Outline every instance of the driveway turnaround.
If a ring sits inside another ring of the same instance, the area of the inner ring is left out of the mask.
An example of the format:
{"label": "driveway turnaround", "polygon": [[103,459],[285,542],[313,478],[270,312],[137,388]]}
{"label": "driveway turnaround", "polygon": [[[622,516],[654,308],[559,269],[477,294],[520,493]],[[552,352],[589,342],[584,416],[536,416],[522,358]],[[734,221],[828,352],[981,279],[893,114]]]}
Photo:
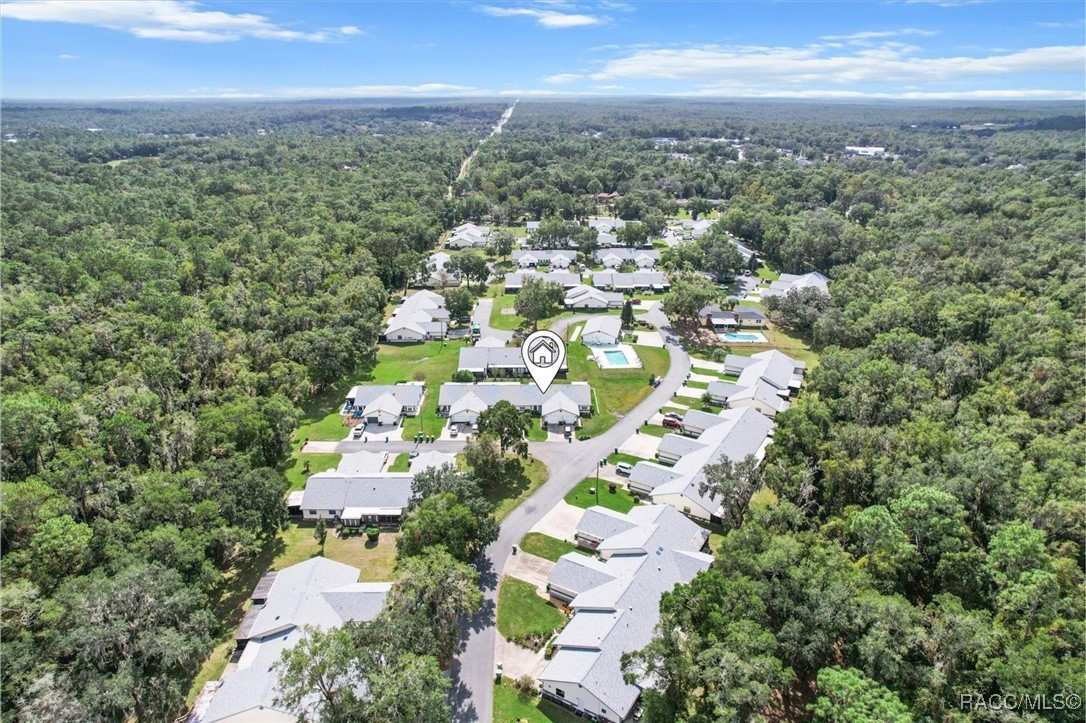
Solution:
{"label": "driveway turnaround", "polygon": [[582,508],[571,505],[560,499],[557,504],[541,519],[531,528],[531,532],[536,532],[573,543],[576,526],[585,512]]}

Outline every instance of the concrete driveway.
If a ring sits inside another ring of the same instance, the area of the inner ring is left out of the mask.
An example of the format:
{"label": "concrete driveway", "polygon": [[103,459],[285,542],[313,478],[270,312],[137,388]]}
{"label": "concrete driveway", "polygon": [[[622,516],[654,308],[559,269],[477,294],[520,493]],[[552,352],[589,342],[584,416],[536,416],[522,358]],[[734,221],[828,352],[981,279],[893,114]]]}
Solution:
{"label": "concrete driveway", "polygon": [[686,397],[699,400],[706,390],[702,389],[688,387],[684,385],[676,391],[676,396]]}
{"label": "concrete driveway", "polygon": [[649,331],[647,332],[636,332],[635,336],[637,340],[633,343],[637,345],[661,348],[664,346],[664,342],[659,332],[657,331]]}
{"label": "concrete driveway", "polygon": [[619,447],[619,452],[650,460],[654,459],[661,440],[661,438],[646,434],[635,434],[630,437]]}
{"label": "concrete driveway", "polygon": [[[549,661],[544,658],[545,647],[536,652],[506,640],[500,633],[496,635],[495,661],[502,663],[504,676],[515,681],[523,675],[528,675],[537,680]],[[503,680],[502,685],[511,685]]]}
{"label": "concrete driveway", "polygon": [[526,553],[518,549],[517,555],[511,555],[506,568],[506,576],[510,576],[534,585],[542,595],[546,596],[547,581],[556,564],[544,558]]}
{"label": "concrete driveway", "polygon": [[561,499],[550,511],[531,528],[531,532],[536,532],[573,543],[576,525],[584,514],[584,509],[571,505]]}
{"label": "concrete driveway", "polygon": [[480,298],[472,314],[472,321],[480,325],[480,333],[482,337],[495,337],[507,342],[512,340],[514,332],[496,329],[490,326],[490,319],[494,302],[494,298]]}

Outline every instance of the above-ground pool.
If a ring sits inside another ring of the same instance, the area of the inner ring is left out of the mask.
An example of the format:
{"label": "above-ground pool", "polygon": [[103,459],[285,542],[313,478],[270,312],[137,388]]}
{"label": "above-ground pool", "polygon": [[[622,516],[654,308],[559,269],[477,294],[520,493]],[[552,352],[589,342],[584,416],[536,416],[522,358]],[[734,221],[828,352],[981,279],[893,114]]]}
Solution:
{"label": "above-ground pool", "polygon": [[625,369],[642,367],[642,363],[636,351],[627,343],[614,346],[602,347],[592,347],[592,355],[600,369]]}
{"label": "above-ground pool", "polygon": [[719,334],[723,340],[729,342],[734,342],[757,343],[766,341],[764,335],[757,333],[738,333],[728,332],[728,333]]}

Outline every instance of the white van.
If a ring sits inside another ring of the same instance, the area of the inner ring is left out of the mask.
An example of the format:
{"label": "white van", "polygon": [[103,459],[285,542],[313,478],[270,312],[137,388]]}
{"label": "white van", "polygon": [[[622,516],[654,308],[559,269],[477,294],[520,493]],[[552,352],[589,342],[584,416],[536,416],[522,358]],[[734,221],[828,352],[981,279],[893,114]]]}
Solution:
{"label": "white van", "polygon": [[633,465],[625,462],[620,462],[616,464],[616,472],[621,475],[628,476],[632,473]]}

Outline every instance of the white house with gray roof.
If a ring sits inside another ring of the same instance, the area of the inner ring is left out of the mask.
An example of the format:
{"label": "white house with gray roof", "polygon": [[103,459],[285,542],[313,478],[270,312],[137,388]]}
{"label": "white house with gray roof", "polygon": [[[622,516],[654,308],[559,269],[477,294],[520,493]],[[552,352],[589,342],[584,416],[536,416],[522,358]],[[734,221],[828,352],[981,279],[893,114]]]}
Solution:
{"label": "white house with gray roof", "polygon": [[629,479],[629,488],[632,492],[650,498],[653,503],[669,505],[692,517],[715,523],[720,521],[720,501],[702,493],[700,487],[705,478],[704,466],[726,459],[737,462],[751,455],[762,460],[774,425],[771,419],[751,408],[723,410],[719,416],[724,422],[705,430],[697,439],[698,447],[676,440],[669,441],[665,453],[676,460],[671,468],[652,462],[640,462],[635,465]]}
{"label": "white house with gray roof", "polygon": [[504,293],[518,293],[529,279],[535,278],[541,281],[557,283],[567,290],[581,284],[581,277],[579,273],[553,271],[545,273],[530,272],[505,273]]}
{"label": "white house with gray roof", "polygon": [[453,229],[451,235],[445,244],[447,248],[461,249],[466,248],[478,248],[485,247],[489,241],[490,229],[486,226],[482,226],[471,223],[463,223]]}
{"label": "white house with gray roof", "polygon": [[596,310],[622,308],[625,302],[624,296],[620,293],[603,291],[587,285],[578,285],[567,291],[564,301],[564,306],[568,309],[589,309]]}
{"label": "white house with gray roof", "polygon": [[397,426],[403,416],[417,416],[422,405],[425,393],[425,385],[419,382],[392,385],[355,385],[348,393],[345,400],[346,410],[360,412],[362,420],[367,424],[390,425]]}
{"label": "white house with gray roof", "polygon": [[599,263],[608,268],[615,268],[625,263],[632,263],[640,269],[652,269],[660,259],[659,251],[624,248],[599,249],[595,254],[595,258]]}
{"label": "white house with gray roof", "polygon": [[565,269],[576,262],[577,252],[566,250],[538,250],[530,249],[513,251],[511,257],[518,267],[523,269],[534,268],[540,264],[548,264],[553,268]]}
{"label": "white house with gray roof", "polygon": [[769,350],[746,357],[732,354],[726,356],[724,364],[724,373],[738,376],[736,385],[751,387],[761,381],[771,385],[786,396],[798,390],[802,386],[806,363],[792,358],[776,350]]}
{"label": "white house with gray roof", "polygon": [[538,678],[545,697],[583,715],[589,713],[604,721],[615,723],[628,719],[648,681],[632,684],[624,681],[621,663],[622,655],[643,648],[651,638],[659,619],[659,597],[710,567],[713,557],[702,552],[709,532],[667,506],[641,506],[623,515],[596,506],[586,511],[576,529],[580,543],[595,541],[596,558],[570,552],[559,559],[548,580],[548,592],[555,598],[568,604],[575,614],[555,641],[555,654]]}
{"label": "white house with gray roof", "polygon": [[[477,378],[489,377],[520,377],[527,376],[529,372],[524,363],[520,347],[477,346],[462,348],[459,353],[458,371],[471,371]],[[559,367],[558,376],[565,376],[568,370],[568,366],[564,359]]]}
{"label": "white house with gray roof", "polygon": [[398,526],[411,497],[413,474],[407,473],[381,472],[364,474],[345,474],[338,471],[315,473],[308,478],[300,503],[300,509],[304,520],[311,521],[321,518],[353,527],[370,524],[391,527]]}
{"label": "white house with gray roof", "polygon": [[441,385],[439,393],[438,414],[452,417],[454,411],[463,406],[463,400],[467,400],[481,407],[488,408],[503,399],[509,402],[520,411],[541,414],[546,401],[557,395],[563,395],[576,404],[581,416],[589,416],[592,412],[592,390],[587,382],[575,382],[567,384],[552,384],[544,394],[534,383],[524,384],[516,382],[491,382],[463,383],[449,382]]}
{"label": "white house with gray roof", "polygon": [[421,290],[409,296],[394,310],[383,335],[385,341],[395,343],[409,343],[444,338],[448,328],[449,314],[445,306],[445,300],[440,294],[427,290]]}
{"label": "white house with gray roof", "polygon": [[816,288],[824,294],[829,295],[828,284],[829,278],[819,272],[811,272],[803,275],[789,274],[781,274],[779,278],[771,283],[769,287],[761,291],[762,298],[773,296],[786,296],[790,291],[808,288]]}
{"label": "white house with gray roof", "polygon": [[[307,634],[307,628],[326,630],[337,628],[346,623],[370,621],[378,616],[393,583],[359,583],[360,569],[322,557],[315,557],[266,576],[258,586],[238,633],[238,646],[242,650],[235,667],[220,680],[206,685],[189,718],[189,723],[294,723],[302,717],[312,719],[319,709],[319,695],[315,690],[302,701],[300,708],[289,708],[276,701],[281,694],[277,664],[284,653],[299,643]],[[367,695],[365,687],[360,685],[355,694]]]}
{"label": "white house with gray roof", "polygon": [[640,290],[650,290],[654,292],[664,292],[670,290],[670,284],[667,276],[660,272],[644,271],[631,273],[609,272],[597,272],[593,274],[593,286],[599,289],[620,292]]}
{"label": "white house with gray roof", "polygon": [[789,408],[788,391],[782,391],[761,379],[757,379],[752,386],[747,386],[720,381],[715,381],[708,383],[707,390],[714,404],[735,408],[752,408],[772,418],[779,412],[784,411]]}
{"label": "white house with gray roof", "polygon": [[613,346],[619,343],[622,337],[621,330],[621,319],[617,316],[594,316],[586,321],[581,336],[582,344],[590,346]]}

